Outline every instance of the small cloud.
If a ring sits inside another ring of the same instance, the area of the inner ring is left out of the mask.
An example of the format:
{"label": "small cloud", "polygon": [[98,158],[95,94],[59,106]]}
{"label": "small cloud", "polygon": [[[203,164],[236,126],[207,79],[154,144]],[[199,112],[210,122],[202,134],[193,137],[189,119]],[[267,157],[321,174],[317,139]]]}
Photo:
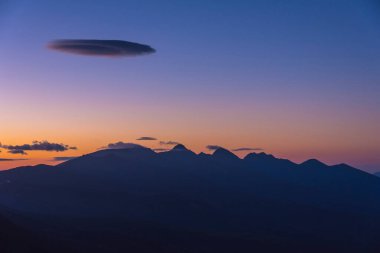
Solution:
{"label": "small cloud", "polygon": [[88,56],[104,56],[113,57],[132,56],[136,56],[146,54],[154,53],[155,49],[147,45],[127,41],[119,40],[105,40],[91,39],[87,40],[79,39],[66,39],[64,40],[59,40],[53,41],[48,44],[48,48],[62,52]]}
{"label": "small cloud", "polygon": [[160,141],[159,144],[161,145],[165,145],[172,146],[180,144],[179,142],[171,141]]}
{"label": "small cloud", "polygon": [[29,159],[12,159],[4,158],[0,158],[0,162],[14,161],[27,160]]}
{"label": "small cloud", "polygon": [[206,148],[211,151],[216,150],[222,147],[219,146],[217,145],[207,145]]}
{"label": "small cloud", "polygon": [[261,148],[256,148],[244,147],[240,147],[242,148],[238,148],[231,150],[236,152],[243,151],[263,151],[263,149]]}
{"label": "small cloud", "polygon": [[66,151],[70,149],[78,149],[75,147],[69,146],[65,144],[55,143],[51,143],[47,141],[33,141],[32,144],[12,145],[1,145],[0,143],[0,147],[8,150],[8,153],[15,154],[21,154],[25,155],[28,154],[24,151],[50,151],[61,152]]}
{"label": "small cloud", "polygon": [[73,156],[69,157],[55,157],[54,156],[53,161],[66,161],[71,160],[77,158],[76,156]]}
{"label": "small cloud", "polygon": [[16,154],[27,155],[27,154],[24,150],[20,149],[12,149],[7,152],[11,154]]}
{"label": "small cloud", "polygon": [[153,149],[154,151],[159,152],[165,152],[170,150],[171,149],[161,148],[157,148]]}
{"label": "small cloud", "polygon": [[156,138],[152,137],[141,137],[135,140],[144,141],[151,141],[158,140]]}
{"label": "small cloud", "polygon": [[127,149],[142,148],[146,148],[143,146],[138,144],[132,143],[125,143],[121,141],[120,142],[112,143],[109,144],[105,147],[103,148],[108,149]]}

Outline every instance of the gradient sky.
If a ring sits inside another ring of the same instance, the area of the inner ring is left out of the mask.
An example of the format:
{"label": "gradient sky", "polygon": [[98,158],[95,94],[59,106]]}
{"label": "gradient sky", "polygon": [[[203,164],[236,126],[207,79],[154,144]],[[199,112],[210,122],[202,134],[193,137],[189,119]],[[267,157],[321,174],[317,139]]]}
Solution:
{"label": "gradient sky", "polygon": [[[116,141],[135,142],[151,147],[159,147],[158,142],[134,141],[141,136],[152,136],[165,141],[171,140],[180,142],[197,152],[204,151],[206,145],[213,144],[228,148],[251,147],[299,162],[309,158],[317,158],[329,164],[345,162],[369,171],[380,170],[380,4],[375,0],[314,0],[210,1],[206,0],[184,1],[128,1],[107,1],[83,0],[61,1],[40,0],[32,1],[13,0],[0,2],[0,142],[7,145],[22,144],[45,140],[77,146],[78,150],[63,152],[30,151],[27,156],[13,155],[2,149],[0,158],[25,158],[30,160],[6,162],[0,162],[0,170],[24,164],[50,163],[55,156],[74,156],[91,152],[102,146]],[[130,58],[106,58],[71,55],[46,49],[46,44],[55,39],[118,39],[147,44],[158,50],[155,54]]]}

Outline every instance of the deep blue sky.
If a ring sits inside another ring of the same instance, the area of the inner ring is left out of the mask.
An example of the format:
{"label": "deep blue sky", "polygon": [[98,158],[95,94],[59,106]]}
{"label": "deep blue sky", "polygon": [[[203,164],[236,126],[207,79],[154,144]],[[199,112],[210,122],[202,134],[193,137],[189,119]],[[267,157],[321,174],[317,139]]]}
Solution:
{"label": "deep blue sky", "polygon": [[[83,147],[83,151],[89,151],[102,142],[131,138],[136,135],[162,135],[158,137],[186,141],[199,150],[208,143],[229,146],[259,146],[268,151],[300,160],[310,157],[317,157],[328,162],[347,162],[375,170],[379,163],[380,139],[380,5],[376,0],[259,1],[86,1],[12,0],[0,6],[0,111],[7,123],[0,128],[2,142],[29,142],[34,139],[57,139]],[[53,39],[119,39],[148,44],[157,50],[157,54],[127,59],[108,59],[68,55],[46,49],[45,45]],[[95,141],[90,137],[95,134],[102,136]]]}

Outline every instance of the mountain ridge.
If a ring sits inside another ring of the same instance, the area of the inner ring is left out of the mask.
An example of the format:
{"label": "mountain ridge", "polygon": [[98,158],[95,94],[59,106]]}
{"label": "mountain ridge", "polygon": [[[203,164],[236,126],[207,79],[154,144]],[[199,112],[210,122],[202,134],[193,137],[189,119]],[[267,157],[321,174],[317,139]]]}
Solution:
{"label": "mountain ridge", "polygon": [[[149,149],[123,149],[101,150],[52,166],[23,167],[0,172],[0,205],[31,216],[31,221],[24,225],[30,230],[54,240],[46,231],[53,232],[56,238],[63,238],[57,244],[68,244],[72,252],[90,251],[95,252],[122,252],[133,249],[137,252],[177,252],[185,248],[189,252],[200,252],[206,248],[210,252],[230,252],[234,250],[268,252],[336,252],[342,250],[346,252],[377,252],[380,245],[374,233],[380,222],[377,218],[380,211],[380,178],[358,170],[347,165],[337,165],[329,166],[314,160],[299,164],[263,153],[252,153],[241,159],[225,149],[216,150],[213,154],[196,154],[182,145],[173,150],[157,153]],[[373,251],[363,251],[363,242]],[[94,242],[102,245],[102,251],[96,248]],[[102,240],[96,240],[98,233],[104,236]],[[341,243],[331,244],[331,238]],[[146,244],[154,245],[147,250]],[[138,239],[133,231],[138,231]],[[84,230],[87,236],[83,237]]]}

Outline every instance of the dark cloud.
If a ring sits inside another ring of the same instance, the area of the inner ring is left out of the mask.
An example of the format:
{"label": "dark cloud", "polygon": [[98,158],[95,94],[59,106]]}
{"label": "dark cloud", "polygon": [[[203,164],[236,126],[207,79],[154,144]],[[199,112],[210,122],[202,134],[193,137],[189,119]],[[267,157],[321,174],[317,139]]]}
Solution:
{"label": "dark cloud", "polygon": [[244,147],[240,147],[242,148],[238,148],[231,150],[236,152],[243,151],[263,151],[263,149],[261,148],[256,148]]}
{"label": "dark cloud", "polygon": [[158,140],[156,138],[152,137],[141,137],[136,140],[145,141],[149,141]]}
{"label": "dark cloud", "polygon": [[131,42],[119,40],[93,40],[69,39],[64,40],[59,40],[53,41],[48,44],[48,48],[59,51],[69,53],[81,55],[94,56],[122,57],[123,56],[136,56],[144,54],[154,53],[155,49],[147,45]]}
{"label": "dark cloud", "polygon": [[172,146],[180,144],[179,142],[171,141],[160,141],[159,144],[161,145],[165,145]]}
{"label": "dark cloud", "polygon": [[0,162],[13,161],[27,160],[29,159],[12,159],[4,158],[0,158]]}
{"label": "dark cloud", "polygon": [[143,146],[138,144],[132,143],[126,143],[119,141],[121,142],[111,143],[109,144],[105,147],[103,148],[108,149],[127,149],[142,148],[146,148]]}
{"label": "dark cloud", "polygon": [[8,151],[8,153],[15,154],[27,155],[27,154],[24,150],[20,149],[12,149]]}
{"label": "dark cloud", "polygon": [[51,143],[47,141],[35,141],[31,144],[15,145],[0,145],[1,148],[7,149],[9,153],[16,154],[21,154],[25,155],[27,153],[24,151],[50,151],[61,152],[69,150],[76,150],[77,148],[65,144],[55,143]]}
{"label": "dark cloud", "polygon": [[53,160],[56,161],[66,161],[71,160],[78,157],[74,156],[70,156],[72,157],[54,157]]}
{"label": "dark cloud", "polygon": [[222,148],[220,146],[216,145],[207,145],[206,148],[211,151],[214,150],[218,150],[216,149]]}
{"label": "dark cloud", "polygon": [[161,148],[154,148],[156,149],[152,149],[157,152],[163,152],[168,151],[171,149]]}

